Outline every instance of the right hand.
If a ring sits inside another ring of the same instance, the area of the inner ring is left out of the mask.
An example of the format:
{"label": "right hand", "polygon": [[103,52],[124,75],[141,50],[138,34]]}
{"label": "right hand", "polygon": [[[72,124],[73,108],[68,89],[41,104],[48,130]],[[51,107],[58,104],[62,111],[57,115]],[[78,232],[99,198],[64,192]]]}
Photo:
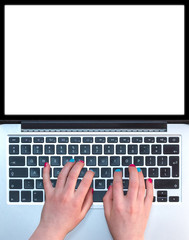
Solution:
{"label": "right hand", "polygon": [[151,208],[153,199],[153,185],[148,179],[146,182],[147,187],[146,196],[145,195],[145,185],[144,178],[142,172],[138,172],[134,164],[133,166],[129,166],[129,177],[130,175],[128,191],[125,197],[123,193],[122,172],[115,172],[114,175],[113,185],[109,189],[105,195],[103,199],[105,215],[110,232],[115,240],[144,240],[144,234]]}

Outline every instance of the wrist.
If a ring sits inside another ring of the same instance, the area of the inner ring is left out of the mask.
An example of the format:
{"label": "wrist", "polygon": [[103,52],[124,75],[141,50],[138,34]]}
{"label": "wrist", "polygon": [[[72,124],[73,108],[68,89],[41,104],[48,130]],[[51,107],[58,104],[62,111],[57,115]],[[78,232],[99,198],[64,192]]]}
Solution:
{"label": "wrist", "polygon": [[38,239],[43,240],[63,240],[65,238],[66,234],[62,233],[59,233],[55,230],[46,226],[41,223],[40,223],[35,231],[32,235],[30,239],[28,240],[40,240]]}

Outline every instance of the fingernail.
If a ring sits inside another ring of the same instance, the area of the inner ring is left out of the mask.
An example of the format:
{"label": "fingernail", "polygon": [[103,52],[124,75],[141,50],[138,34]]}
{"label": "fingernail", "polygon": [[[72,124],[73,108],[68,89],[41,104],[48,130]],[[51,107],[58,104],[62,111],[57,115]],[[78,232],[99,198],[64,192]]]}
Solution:
{"label": "fingernail", "polygon": [[84,161],[82,160],[77,161],[80,162],[84,163]]}
{"label": "fingernail", "polygon": [[75,162],[75,160],[74,159],[70,159],[69,162]]}
{"label": "fingernail", "polygon": [[150,178],[147,180],[151,183],[152,183],[152,179]]}
{"label": "fingernail", "polygon": [[44,166],[45,168],[48,164],[48,162],[45,162]]}
{"label": "fingernail", "polygon": [[111,187],[111,184],[108,188],[108,191]]}
{"label": "fingernail", "polygon": [[138,170],[136,171],[141,172],[141,169],[139,168],[136,169]]}
{"label": "fingernail", "polygon": [[133,164],[130,164],[129,167],[137,167]]}
{"label": "fingernail", "polygon": [[91,171],[95,173],[95,171],[91,169],[88,169]]}
{"label": "fingernail", "polygon": [[115,172],[120,172],[121,170],[120,169],[116,169]]}
{"label": "fingernail", "polygon": [[92,187],[92,195],[94,191],[94,190]]}

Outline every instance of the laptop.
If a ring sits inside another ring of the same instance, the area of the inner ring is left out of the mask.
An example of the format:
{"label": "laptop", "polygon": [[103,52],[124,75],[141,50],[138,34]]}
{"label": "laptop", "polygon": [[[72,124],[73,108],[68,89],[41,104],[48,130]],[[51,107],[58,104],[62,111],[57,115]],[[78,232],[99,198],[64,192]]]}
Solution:
{"label": "laptop", "polygon": [[70,158],[85,161],[76,185],[77,189],[87,169],[92,169],[96,172],[92,184],[94,190],[93,199],[94,203],[84,219],[66,238],[81,240],[112,239],[105,219],[102,199],[113,179],[113,173],[119,167],[123,172],[123,193],[127,194],[129,179],[128,167],[131,163],[141,168],[145,180],[150,177],[153,181],[154,195],[151,212],[145,234],[145,240],[188,239],[189,185],[189,115],[187,98],[186,73],[185,63],[186,59],[185,45],[186,41],[186,3],[170,5],[40,5],[4,5],[4,81],[1,81],[1,90],[0,149],[0,239],[14,240],[29,239],[39,222],[44,201],[44,192],[42,178],[42,169],[47,160],[51,165],[51,181],[54,188],[59,173]]}

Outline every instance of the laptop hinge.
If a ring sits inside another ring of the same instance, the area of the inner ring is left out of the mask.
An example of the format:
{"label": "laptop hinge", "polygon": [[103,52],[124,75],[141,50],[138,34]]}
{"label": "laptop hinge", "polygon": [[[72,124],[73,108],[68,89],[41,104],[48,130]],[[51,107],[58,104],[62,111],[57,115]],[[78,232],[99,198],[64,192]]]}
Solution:
{"label": "laptop hinge", "polygon": [[133,121],[105,120],[74,120],[76,121],[70,120],[72,121],[22,121],[21,124],[21,128],[22,132],[100,132],[154,132],[166,132],[167,130],[167,122],[165,121]]}

